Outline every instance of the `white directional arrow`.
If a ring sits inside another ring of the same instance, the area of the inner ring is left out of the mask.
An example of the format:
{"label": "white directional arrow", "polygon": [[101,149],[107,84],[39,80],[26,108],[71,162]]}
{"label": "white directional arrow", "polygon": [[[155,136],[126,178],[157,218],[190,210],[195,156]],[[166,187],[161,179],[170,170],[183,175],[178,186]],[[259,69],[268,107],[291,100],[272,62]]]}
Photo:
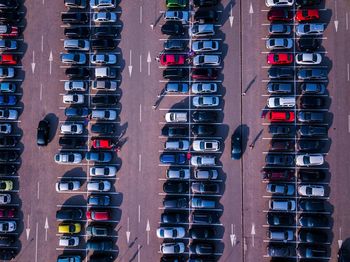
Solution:
{"label": "white directional arrow", "polygon": [[338,244],[340,250],[341,247],[343,242],[342,239],[342,229],[340,226],[339,231],[339,237]]}
{"label": "white directional arrow", "polygon": [[148,75],[150,75],[151,67],[150,66],[152,59],[151,58],[150,51],[148,51],[147,59],[148,67]]}
{"label": "white directional arrow", "polygon": [[336,33],[338,29],[338,27],[339,21],[337,20],[335,20],[334,22],[335,28]]}
{"label": "white directional arrow", "polygon": [[149,245],[149,240],[150,226],[149,219],[147,219],[146,231],[147,233],[147,245]]}
{"label": "white directional arrow", "polygon": [[253,19],[252,19],[254,11],[253,8],[251,1],[250,4],[249,10],[250,18],[250,26],[254,25],[253,24]]}
{"label": "white directional arrow", "polygon": [[26,235],[27,241],[29,239],[30,231],[29,223],[30,215],[28,215],[27,218],[27,224],[26,231]]}
{"label": "white directional arrow", "polygon": [[35,63],[35,52],[33,49],[32,57],[32,61],[31,65],[32,73],[34,74],[36,64]]}
{"label": "white directional arrow", "polygon": [[49,224],[48,223],[48,219],[46,216],[45,224],[44,229],[45,227],[45,241],[47,241],[48,235]]}
{"label": "white directional arrow", "polygon": [[236,245],[237,243],[237,239],[235,233],[235,225],[231,224],[231,232],[230,237],[231,245],[232,247]]}
{"label": "white directional arrow", "polygon": [[253,248],[255,245],[255,233],[256,235],[255,229],[255,225],[256,224],[252,223],[251,233],[252,239],[252,244]]}
{"label": "white directional arrow", "polygon": [[338,242],[339,250],[341,248],[343,241],[342,240],[338,240]]}
{"label": "white directional arrow", "polygon": [[334,6],[335,4],[334,8],[334,12],[335,16],[334,16],[335,18],[334,22],[335,30],[337,33],[339,23],[337,13],[337,0],[334,0]]}
{"label": "white directional arrow", "polygon": [[133,67],[132,64],[132,51],[131,49],[129,55],[130,59],[130,63],[128,67],[129,73],[130,78],[131,76]]}
{"label": "white directional arrow", "polygon": [[51,76],[52,71],[52,67],[53,57],[52,50],[50,51],[49,60],[49,72]]}
{"label": "white directional arrow", "polygon": [[233,26],[233,22],[234,18],[232,9],[233,9],[232,3],[231,5],[230,14],[229,18],[230,26],[232,27]]}
{"label": "white directional arrow", "polygon": [[129,243],[130,237],[129,222],[129,218],[128,216],[127,223],[127,229],[126,233],[127,243]]}

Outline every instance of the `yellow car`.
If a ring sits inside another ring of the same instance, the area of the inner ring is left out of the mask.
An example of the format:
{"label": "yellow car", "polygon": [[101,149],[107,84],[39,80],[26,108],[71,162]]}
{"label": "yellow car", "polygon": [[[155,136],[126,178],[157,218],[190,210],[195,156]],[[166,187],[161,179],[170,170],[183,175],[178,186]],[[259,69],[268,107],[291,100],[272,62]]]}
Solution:
{"label": "yellow car", "polygon": [[79,233],[81,230],[81,225],[78,223],[61,223],[58,227],[58,233],[66,234],[67,232],[68,234]]}
{"label": "yellow car", "polygon": [[13,189],[13,182],[10,180],[0,180],[0,191],[8,191]]}

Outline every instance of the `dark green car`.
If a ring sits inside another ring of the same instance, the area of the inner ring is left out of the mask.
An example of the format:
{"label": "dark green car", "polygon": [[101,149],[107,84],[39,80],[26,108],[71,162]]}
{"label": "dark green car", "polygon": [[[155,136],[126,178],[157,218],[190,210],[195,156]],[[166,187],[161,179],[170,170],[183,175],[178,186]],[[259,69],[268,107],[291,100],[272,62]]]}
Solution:
{"label": "dark green car", "polygon": [[183,8],[187,6],[188,4],[188,0],[166,0],[166,4],[167,8]]}

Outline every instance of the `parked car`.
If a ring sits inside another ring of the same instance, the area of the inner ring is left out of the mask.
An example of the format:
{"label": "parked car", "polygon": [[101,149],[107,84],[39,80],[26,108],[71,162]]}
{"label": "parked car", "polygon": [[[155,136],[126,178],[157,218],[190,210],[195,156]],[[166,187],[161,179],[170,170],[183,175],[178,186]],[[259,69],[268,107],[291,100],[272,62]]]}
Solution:
{"label": "parked car", "polygon": [[[86,8],[86,1],[84,0],[64,0],[64,3],[65,7],[70,8],[77,8],[82,9]],[[80,260],[78,261],[80,262]],[[74,260],[73,262],[75,262]]]}
{"label": "parked car", "polygon": [[188,73],[189,73],[188,69],[184,68],[167,68],[163,70],[163,77],[164,79],[175,80],[180,80],[185,78],[188,77]]}
{"label": "parked car", "polygon": [[220,192],[220,188],[218,183],[198,182],[193,182],[191,185],[191,189],[192,193],[197,194],[219,194]]}
{"label": "parked car", "polygon": [[188,136],[188,127],[182,126],[164,126],[162,129],[161,133],[163,136],[174,137],[181,137]]}
{"label": "parked car", "polygon": [[90,110],[86,107],[67,107],[69,108],[65,108],[64,115],[68,117],[86,117],[90,114]]}
{"label": "parked car", "polygon": [[84,27],[66,27],[68,28],[64,28],[64,35],[69,38],[85,38],[89,37],[90,32],[89,29],[90,28]]}
{"label": "parked car", "polygon": [[216,158],[215,156],[205,155],[195,155],[191,157],[191,164],[194,166],[215,166],[216,162]]}
{"label": "parked car", "polygon": [[179,226],[175,227],[161,227],[156,230],[156,233],[158,238],[167,239],[172,239],[183,238],[185,235],[186,231],[184,227],[180,227]]}
{"label": "parked car", "polygon": [[99,176],[108,177],[112,177],[116,176],[117,168],[114,166],[94,166],[89,168],[89,172],[90,176]]}
{"label": "parked car", "polygon": [[293,18],[293,13],[287,9],[280,8],[278,9],[273,9],[269,10],[267,14],[267,18],[270,22],[279,21],[291,21]]}
{"label": "parked car", "polygon": [[199,211],[193,211],[190,217],[191,222],[198,225],[199,224],[207,225],[208,224],[214,224],[218,222],[219,217],[219,213],[211,211],[205,211],[207,212]]}
{"label": "parked car", "polygon": [[207,242],[192,242],[190,246],[190,249],[192,253],[199,255],[213,255],[215,252],[215,246],[213,243]]}
{"label": "parked car", "polygon": [[86,81],[82,81],[78,80],[76,81],[68,81],[64,82],[64,90],[69,92],[70,91],[77,91],[79,92],[86,91],[88,87],[88,82]]}
{"label": "parked car", "polygon": [[193,122],[198,123],[212,123],[217,121],[218,120],[218,116],[217,112],[213,111],[194,111],[191,116],[192,116],[192,118]]}
{"label": "parked car", "polygon": [[75,148],[84,147],[86,144],[86,139],[78,137],[68,137],[64,136],[66,137],[60,137],[59,140],[59,145],[62,147],[71,148]]}
{"label": "parked car", "polygon": [[111,161],[113,157],[113,155],[111,152],[99,151],[89,151],[88,153],[87,151],[85,157],[87,161],[92,161],[97,162],[106,163]]}
{"label": "parked car", "polygon": [[186,157],[184,153],[162,153],[160,156],[160,162],[164,164],[174,164],[181,165],[186,163]]}
{"label": "parked car", "polygon": [[116,1],[114,0],[90,0],[90,7],[93,9],[101,10],[102,9],[112,9],[116,8]]}
{"label": "parked car", "polygon": [[180,242],[171,242],[169,243],[165,243],[161,244],[160,248],[160,252],[163,254],[181,254],[185,252],[185,247],[184,243]]}
{"label": "parked car", "polygon": [[166,197],[165,199],[164,197],[163,204],[164,208],[169,209],[185,208],[188,207],[188,200],[185,198],[181,197]]}
{"label": "parked car", "polygon": [[270,38],[266,40],[266,44],[265,45],[267,49],[272,50],[289,49],[291,49],[293,46],[293,42],[291,38]]}
{"label": "parked car", "polygon": [[293,151],[295,150],[294,141],[288,140],[280,140],[274,139],[270,141],[269,146],[269,150],[272,151]]}
{"label": "parked car", "polygon": [[169,8],[185,8],[188,4],[188,0],[166,0],[166,7]]}
{"label": "parked car", "polygon": [[324,171],[320,169],[311,169],[307,168],[309,169],[299,169],[298,172],[298,179],[302,182],[316,182],[321,181],[325,179],[326,175],[325,171]]}
{"label": "parked car", "polygon": [[164,49],[164,50],[169,51],[184,51],[187,47],[187,42],[183,40],[175,39],[169,39],[165,41],[163,45]]}
{"label": "parked car", "polygon": [[294,2],[294,0],[265,0],[265,5],[268,7],[288,7],[293,6]]}
{"label": "parked car", "polygon": [[163,185],[163,191],[168,194],[184,194],[188,192],[189,191],[188,189],[189,187],[188,182],[180,181],[166,181]]}
{"label": "parked car", "polygon": [[296,165],[299,166],[316,166],[323,165],[324,161],[324,158],[322,154],[297,154],[295,160],[296,158]]}
{"label": "parked car", "polygon": [[67,152],[61,152],[57,154],[55,154],[54,159],[56,163],[63,164],[77,164],[81,162],[83,158],[82,154],[81,153]]}
{"label": "parked car", "polygon": [[193,150],[198,152],[215,152],[220,150],[220,142],[217,140],[194,140],[192,143]]}
{"label": "parked car", "polygon": [[75,208],[73,209],[69,208],[65,208],[56,211],[56,220],[60,221],[77,220],[81,220],[83,217],[83,211],[79,208]]}
{"label": "parked car", "polygon": [[263,169],[262,172],[262,178],[267,180],[274,181],[290,181],[294,180],[294,170],[278,169]]}
{"label": "parked car", "polygon": [[318,126],[312,125],[314,126],[307,125],[303,125],[298,129],[298,133],[300,136],[309,137],[320,137],[327,136],[328,133],[327,128],[328,127],[322,126]]}
{"label": "parked car", "polygon": [[190,239],[207,240],[215,239],[216,233],[215,229],[213,227],[203,226],[199,226],[201,227],[195,226],[197,227],[191,227],[191,229],[189,231],[189,236],[192,238]]}
{"label": "parked car", "polygon": [[215,169],[204,169],[200,168],[202,169],[196,169],[194,173],[194,177],[195,179],[204,180],[214,180],[218,178],[218,171]]}
{"label": "parked car", "polygon": [[164,18],[165,21],[179,21],[183,23],[187,23],[189,20],[189,12],[187,11],[169,10],[167,10],[164,14],[163,18]]}
{"label": "parked car", "polygon": [[305,151],[309,152],[320,151],[322,149],[323,145],[322,141],[312,140],[299,140],[297,144],[297,147],[299,151]]}
{"label": "parked car", "polygon": [[63,95],[63,103],[66,104],[83,104],[85,102],[84,95],[82,94],[65,94],[67,95]]}
{"label": "parked car", "polygon": [[319,49],[320,45],[320,40],[316,37],[311,37],[306,35],[299,38],[298,43],[299,49],[302,51],[310,52]]}
{"label": "parked car", "polygon": [[296,208],[296,201],[291,199],[273,199],[269,200],[269,208],[274,211],[278,211],[285,212],[294,211]]}
{"label": "parked car", "polygon": [[292,127],[291,126],[283,125],[269,125],[268,132],[274,136],[287,136],[292,135],[293,131]]}
{"label": "parked car", "polygon": [[290,229],[269,229],[267,233],[267,236],[270,241],[281,241],[286,242],[295,240],[294,239],[294,231]]}
{"label": "parked car", "polygon": [[75,236],[60,236],[59,241],[59,246],[64,247],[74,247],[79,245],[79,237]]}
{"label": "parked car", "polygon": [[269,193],[277,195],[282,195],[291,196],[295,194],[295,186],[292,184],[282,184],[272,183],[268,183],[266,187],[266,191]]}
{"label": "parked car", "polygon": [[269,153],[271,154],[267,154],[265,158],[266,165],[277,166],[292,166],[294,163],[294,157],[290,154],[273,154]]}
{"label": "parked car", "polygon": [[295,224],[295,219],[292,214],[287,213],[283,213],[269,212],[267,215],[267,221],[268,225],[273,226],[288,226],[288,227],[296,225]]}
{"label": "parked car", "polygon": [[211,7],[217,5],[219,2],[219,0],[194,0],[193,2],[194,6],[199,7]]}
{"label": "parked car", "polygon": [[267,118],[269,121],[270,122],[294,122],[295,116],[293,111],[276,111],[270,110],[267,114]]}
{"label": "parked car", "polygon": [[267,252],[270,257],[278,257],[285,258],[294,257],[296,252],[295,251],[295,246],[291,245],[281,244],[272,243],[274,244],[269,244],[267,248]]}
{"label": "parked car", "polygon": [[106,120],[111,121],[116,120],[117,116],[118,115],[116,110],[108,109],[102,110],[98,109],[100,110],[92,110],[91,113],[91,118],[95,120]]}
{"label": "parked car", "polygon": [[117,56],[114,54],[106,54],[98,53],[90,56],[90,63],[94,64],[95,65],[113,65],[117,63]]}
{"label": "parked car", "polygon": [[267,99],[267,107],[272,108],[288,108],[295,107],[296,101],[295,97],[281,96],[277,97],[271,97]]}
{"label": "parked car", "polygon": [[117,22],[118,16],[117,18],[117,13],[113,12],[94,12],[93,15],[92,20],[96,23],[113,23]]}
{"label": "parked car", "polygon": [[165,85],[165,89],[164,89],[166,93],[187,93],[189,91],[189,87],[187,83],[173,82],[169,82]]}
{"label": "parked car", "polygon": [[297,251],[298,256],[302,258],[315,259],[317,259],[327,257],[329,252],[326,246],[316,245],[309,246],[305,245],[301,245],[303,246],[298,246]]}
{"label": "parked car", "polygon": [[283,24],[273,23],[269,25],[269,30],[268,30],[270,35],[290,35],[292,30],[292,27],[289,25]]}
{"label": "parked car", "polygon": [[325,29],[325,24],[321,23],[305,23],[303,24],[298,24],[296,27],[296,33],[298,36],[309,35],[322,35]]}
{"label": "parked car", "polygon": [[301,215],[299,218],[298,222],[301,227],[306,228],[325,228],[329,227],[329,221],[328,217],[324,215],[313,214],[311,215]]}
{"label": "parked car", "polygon": [[88,236],[95,237],[108,237],[108,236],[110,232],[110,228],[106,226],[100,225],[89,225],[86,229],[86,233]]}
{"label": "parked car", "polygon": [[166,172],[166,178],[169,179],[173,179],[186,180],[190,178],[190,169],[186,168],[168,168]]}
{"label": "parked car", "polygon": [[102,80],[92,81],[91,83],[91,87],[93,90],[102,91],[116,91],[118,87],[118,82],[113,80],[104,79]]}
{"label": "parked car", "polygon": [[196,37],[211,36],[215,35],[215,31],[214,24],[194,24],[193,26],[189,28],[189,35],[196,38]]}
{"label": "parked car", "polygon": [[87,184],[87,191],[91,191],[104,192],[110,191],[112,186],[110,182],[105,180],[95,180],[91,181],[88,181]]}
{"label": "parked car", "polygon": [[297,116],[298,116],[298,121],[305,123],[317,123],[324,122],[326,117],[326,113],[325,112],[307,111],[303,111],[299,112]]}
{"label": "parked car", "polygon": [[162,25],[161,30],[162,34],[168,35],[171,36],[175,36],[184,35],[185,31],[183,26],[181,22],[175,22],[171,21],[173,22],[166,22],[166,23]]}
{"label": "parked car", "polygon": [[159,56],[160,62],[160,64],[164,66],[173,66],[184,65],[185,63],[185,55],[177,54],[163,54]]}
{"label": "parked car", "polygon": [[199,41],[193,41],[192,44],[192,49],[195,53],[206,52],[211,52],[218,51],[220,46],[218,41],[212,40],[201,40]]}
{"label": "parked car", "polygon": [[298,9],[295,16],[296,21],[301,22],[316,20],[320,18],[319,11],[318,9]]}
{"label": "parked car", "polygon": [[193,65],[196,66],[220,66],[221,60],[220,56],[218,55],[195,55],[193,59]]}
{"label": "parked car", "polygon": [[217,204],[217,202],[216,201],[212,199],[208,199],[199,197],[192,197],[192,199],[190,201],[190,206],[193,208],[210,209],[216,208]]}
{"label": "parked car", "polygon": [[317,65],[321,63],[322,62],[322,58],[321,54],[317,53],[298,53],[297,55],[296,53],[295,59],[296,63],[302,65]]}
{"label": "parked car", "polygon": [[217,79],[219,73],[218,69],[214,68],[194,68],[196,69],[192,69],[191,74],[192,79],[199,80],[210,80]]}
{"label": "parked car", "polygon": [[113,248],[114,244],[113,244],[112,240],[100,239],[92,239],[94,238],[87,240],[86,245],[86,249],[88,250],[97,251],[106,252],[113,250]]}
{"label": "parked car", "polygon": [[86,212],[86,216],[88,220],[99,221],[106,221],[111,219],[111,214],[109,210],[103,209],[90,209]]}
{"label": "parked car", "polygon": [[89,195],[88,199],[87,200],[87,204],[93,206],[109,206],[111,202],[111,200],[110,196],[106,195]]}
{"label": "parked car", "polygon": [[81,186],[81,182],[78,180],[65,180],[57,182],[55,187],[57,192],[70,191],[75,191],[79,190]]}
{"label": "parked car", "polygon": [[199,23],[213,23],[218,21],[218,14],[215,10],[207,9],[199,9],[195,12],[194,16],[194,20]]}
{"label": "parked car", "polygon": [[288,65],[292,63],[293,63],[293,58],[292,54],[286,53],[271,53],[267,55],[267,63],[273,65]]}
{"label": "parked car", "polygon": [[300,200],[298,205],[298,209],[305,212],[325,212],[326,210],[325,202],[322,200]]}
{"label": "parked car", "polygon": [[161,214],[161,223],[172,224],[176,224],[187,223],[188,221],[188,215],[187,217],[184,213],[172,212],[166,212]]}
{"label": "parked car", "polygon": [[322,185],[299,185],[298,187],[298,191],[299,195],[303,196],[314,197],[324,197],[325,195],[325,187]]}
{"label": "parked car", "polygon": [[216,126],[214,125],[193,125],[191,131],[192,135],[197,136],[208,136],[215,135],[216,131]]}
{"label": "parked car", "polygon": [[268,77],[271,79],[286,79],[293,78],[294,74],[294,70],[292,68],[278,67],[271,67],[268,71]]}
{"label": "parked car", "polygon": [[78,134],[82,134],[84,130],[84,128],[83,124],[75,123],[65,123],[61,125],[60,129],[60,133],[63,134],[71,134],[73,135]]}
{"label": "parked car", "polygon": [[37,130],[37,145],[40,146],[46,146],[48,143],[49,139],[50,125],[48,120],[47,120],[44,119],[39,122]]}

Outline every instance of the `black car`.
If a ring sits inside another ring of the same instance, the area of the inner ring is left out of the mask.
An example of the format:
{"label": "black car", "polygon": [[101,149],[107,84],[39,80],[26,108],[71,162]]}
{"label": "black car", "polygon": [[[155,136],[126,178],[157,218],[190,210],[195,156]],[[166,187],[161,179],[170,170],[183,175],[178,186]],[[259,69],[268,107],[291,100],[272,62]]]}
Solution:
{"label": "black car", "polygon": [[60,137],[59,140],[59,145],[62,147],[70,148],[83,147],[86,145],[86,140],[82,137]]}
{"label": "black car", "polygon": [[69,38],[84,38],[88,37],[90,33],[89,28],[85,27],[69,27],[64,29],[64,35]]}
{"label": "black car", "polygon": [[342,244],[341,248],[339,250],[337,255],[338,257],[338,262],[346,262],[350,261],[350,251],[348,246],[344,244]]}
{"label": "black car", "polygon": [[327,247],[323,245],[299,245],[297,249],[298,256],[302,258],[314,259],[321,258],[326,258],[330,255],[328,255],[329,252]]}
{"label": "black car", "polygon": [[86,68],[70,67],[72,68],[68,68],[65,70],[65,74],[70,78],[73,79],[88,78],[90,75],[90,71]]}
{"label": "black car", "polygon": [[326,117],[326,113],[325,112],[307,111],[302,111],[297,114],[298,121],[303,122],[309,123],[320,122],[324,122]]}
{"label": "black car", "polygon": [[18,168],[14,165],[6,164],[1,164],[0,167],[0,176],[7,175],[14,175],[16,173],[17,169]]}
{"label": "black car", "polygon": [[270,257],[284,257],[282,258],[294,257],[295,255],[295,246],[293,246],[285,244],[269,244],[267,248],[267,252]]}
{"label": "black car", "polygon": [[211,255],[215,253],[215,246],[213,243],[205,242],[192,242],[190,246],[190,249],[192,253],[199,255]]}
{"label": "black car", "polygon": [[17,249],[15,248],[7,248],[5,249],[0,249],[0,259],[5,261],[6,260],[8,261],[14,259],[18,253],[18,247]]}
{"label": "black car", "polygon": [[271,67],[268,71],[268,77],[271,79],[277,79],[279,78],[284,79],[293,78],[294,74],[294,70],[292,68],[276,67]]}
{"label": "black car", "polygon": [[312,152],[320,151],[322,149],[323,145],[322,141],[312,140],[299,140],[297,144],[297,147],[299,151],[303,151]]}
{"label": "black car", "polygon": [[192,118],[193,122],[200,123],[212,123],[217,121],[218,119],[218,115],[216,111],[194,111],[192,114]]}
{"label": "black car", "polygon": [[67,107],[64,112],[65,116],[70,117],[86,117],[88,116],[90,112],[88,108],[86,107]]}
{"label": "black car", "polygon": [[323,126],[314,126],[302,125],[298,130],[298,132],[300,136],[311,137],[320,137],[327,136],[328,134],[327,127]]}
{"label": "black car", "polygon": [[267,154],[265,158],[265,161],[267,165],[276,166],[290,166],[294,164],[294,159],[292,155],[284,154]]}
{"label": "black car", "polygon": [[195,6],[200,7],[209,7],[217,5],[219,2],[219,0],[194,0],[193,3]]}
{"label": "black car", "polygon": [[216,131],[216,126],[214,125],[193,125],[191,131],[194,136],[208,136],[215,135]]}
{"label": "black car", "polygon": [[328,236],[326,232],[320,230],[314,231],[316,230],[305,229],[301,229],[298,233],[298,238],[300,242],[311,243],[321,244],[325,244],[329,242]]}
{"label": "black car", "polygon": [[18,6],[18,1],[16,0],[0,0],[0,10],[4,10],[17,9],[19,5]]}
{"label": "black car", "polygon": [[117,36],[119,34],[119,30],[115,27],[110,27],[110,26],[108,27],[95,27],[93,31],[93,36],[96,38],[109,38]]}
{"label": "black car", "polygon": [[96,239],[88,239],[86,243],[86,248],[87,250],[96,251],[109,251],[113,250],[113,245],[114,247],[112,240]]}
{"label": "black car", "polygon": [[297,0],[296,3],[296,5],[298,5],[302,7],[312,6],[315,5],[319,5],[321,2],[321,0]]}
{"label": "black car", "polygon": [[168,197],[163,200],[163,204],[164,208],[168,209],[169,208],[184,208],[188,207],[188,200],[186,198],[172,197]]}
{"label": "black car", "polygon": [[280,213],[273,213],[271,212],[267,214],[267,223],[271,226],[293,226],[295,223],[295,219],[293,215],[292,214]]}
{"label": "black car", "polygon": [[270,125],[268,131],[271,135],[276,136],[287,136],[292,135],[293,131],[292,127],[284,125]]}
{"label": "black car", "polygon": [[16,12],[10,11],[1,11],[0,14],[0,22],[5,23],[19,23],[22,18],[23,17]]}
{"label": "black car", "polygon": [[311,182],[322,181],[325,179],[326,175],[325,171],[316,169],[315,170],[311,169],[300,169],[298,172],[298,179],[303,182]]}
{"label": "black car", "polygon": [[207,227],[209,226],[204,227],[203,226],[199,227],[192,227],[189,231],[189,236],[193,239],[199,239],[203,240],[216,238],[215,237],[216,233],[213,227]]}
{"label": "black car", "polygon": [[301,215],[299,219],[299,224],[301,227],[308,228],[324,228],[329,226],[329,220],[327,216],[323,215],[314,214],[310,215],[307,215],[303,214],[305,215]]}
{"label": "black car", "polygon": [[216,11],[208,9],[200,9],[195,13],[194,17],[195,21],[202,23],[212,23],[217,21],[218,19],[218,14]]}
{"label": "black car", "polygon": [[206,80],[215,79],[218,77],[219,71],[218,69],[214,68],[193,68],[191,72],[191,76],[193,79],[202,80]]}
{"label": "black car", "polygon": [[187,261],[184,257],[176,256],[163,256],[160,261],[161,262],[183,262]]}
{"label": "black car", "polygon": [[286,140],[274,139],[270,141],[269,146],[269,150],[272,151],[294,151],[294,142],[291,140]]}
{"label": "black car", "polygon": [[16,237],[14,236],[0,236],[0,247],[8,247],[12,245],[14,245],[12,244],[16,241]]}
{"label": "black car", "polygon": [[241,158],[242,154],[242,134],[240,128],[237,128],[233,134],[231,138],[231,158],[235,160],[239,160]]}
{"label": "black car", "polygon": [[161,133],[163,136],[174,137],[181,137],[188,136],[188,128],[184,126],[164,126],[162,129]]}
{"label": "black car", "polygon": [[188,193],[189,186],[188,182],[169,181],[166,181],[163,185],[163,190],[165,193],[172,194],[181,194]]}
{"label": "black car", "polygon": [[78,208],[73,208],[75,209],[65,209],[57,210],[56,213],[56,220],[62,221],[71,220],[81,220],[83,217],[83,210],[82,210]]}
{"label": "black car", "polygon": [[191,215],[191,219],[192,223],[199,224],[214,224],[218,222],[219,218],[219,213],[215,212],[193,212]]}
{"label": "black car", "polygon": [[91,132],[101,134],[113,134],[116,130],[115,124],[109,123],[96,123],[91,125]]}
{"label": "black car", "polygon": [[14,147],[18,144],[18,140],[17,137],[11,136],[0,136],[0,147]]}
{"label": "black car", "polygon": [[61,18],[62,22],[68,24],[84,24],[88,22],[89,20],[87,14],[79,12],[74,12],[76,13],[62,13]]}
{"label": "black car", "polygon": [[111,262],[115,261],[115,259],[113,255],[109,254],[93,254],[91,257],[90,255],[89,262]]}
{"label": "black car", "polygon": [[17,151],[0,151],[0,162],[12,162],[16,161],[19,157],[19,152]]}
{"label": "black car", "polygon": [[320,40],[316,38],[310,37],[302,37],[298,39],[299,48],[302,52],[303,51],[309,52],[317,50],[320,46]]}
{"label": "black car", "polygon": [[93,96],[91,100],[91,103],[97,105],[104,105],[108,106],[117,104],[119,100],[118,96],[95,95],[97,96]]}
{"label": "black car", "polygon": [[170,39],[164,42],[164,49],[168,51],[182,51],[186,49],[187,48],[188,42],[183,40],[174,39]]}
{"label": "black car", "polygon": [[91,46],[92,50],[111,50],[115,49],[117,45],[116,41],[115,41],[111,39],[94,39],[96,40],[91,40]]}
{"label": "black car", "polygon": [[188,78],[189,73],[188,69],[182,68],[165,68],[167,69],[163,70],[163,78],[166,79],[175,80],[179,80],[183,79],[187,77]]}
{"label": "black car", "polygon": [[303,96],[300,101],[300,104],[301,108],[322,108],[325,104],[325,100],[323,97],[315,96]]}
{"label": "black car", "polygon": [[299,201],[299,208],[301,211],[308,212],[306,211],[313,212],[325,212],[326,208],[325,205],[325,201],[321,200],[303,200]]}
{"label": "black car", "polygon": [[183,35],[185,32],[185,30],[181,22],[166,22],[166,23],[162,25],[161,30],[162,34],[173,36],[179,35]]}
{"label": "black car", "polygon": [[161,223],[173,224],[184,223],[188,223],[188,215],[187,215],[183,213],[171,212],[166,212],[161,215]]}
{"label": "black car", "polygon": [[40,146],[45,146],[48,144],[49,136],[50,126],[48,121],[44,119],[39,122],[37,130],[37,145]]}

